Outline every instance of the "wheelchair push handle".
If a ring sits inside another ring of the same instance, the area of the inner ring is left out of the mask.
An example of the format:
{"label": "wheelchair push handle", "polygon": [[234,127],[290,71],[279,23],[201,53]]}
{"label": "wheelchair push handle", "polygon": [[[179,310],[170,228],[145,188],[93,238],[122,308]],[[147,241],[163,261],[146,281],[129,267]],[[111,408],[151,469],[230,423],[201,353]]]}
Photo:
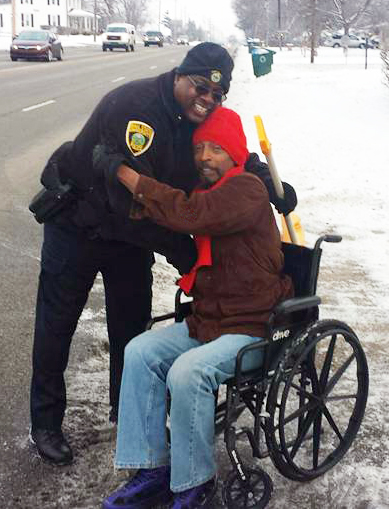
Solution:
{"label": "wheelchair push handle", "polygon": [[325,242],[334,243],[338,243],[342,241],[342,237],[341,235],[333,234],[325,234],[317,239],[316,244],[315,242],[314,250],[318,250],[323,241]]}
{"label": "wheelchair push handle", "polygon": [[338,243],[342,241],[342,236],[340,235],[333,234],[329,234],[324,236],[324,241],[327,242],[334,243]]}

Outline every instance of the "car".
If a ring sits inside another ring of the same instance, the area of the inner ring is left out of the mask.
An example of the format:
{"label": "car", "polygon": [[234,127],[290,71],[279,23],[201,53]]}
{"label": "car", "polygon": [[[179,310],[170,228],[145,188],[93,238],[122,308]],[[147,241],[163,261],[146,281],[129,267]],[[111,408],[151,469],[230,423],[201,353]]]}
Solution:
{"label": "car", "polygon": [[147,31],[144,35],[144,46],[147,47],[151,45],[156,45],[160,47],[163,47],[164,38],[162,33],[158,31]]}
{"label": "car", "polygon": [[[366,47],[366,40],[363,38],[353,34],[346,36],[343,34],[333,34],[326,38],[323,42],[324,46],[329,46],[335,48],[339,47],[343,47],[347,43],[348,48],[360,48],[362,49]],[[368,48],[373,48],[373,45],[368,40]]]}
{"label": "car", "polygon": [[374,48],[379,48],[380,46],[380,37],[375,35],[370,38],[370,42],[371,42]]}
{"label": "car", "polygon": [[133,51],[135,50],[135,29],[134,25],[125,23],[112,23],[107,26],[106,30],[102,36],[102,50],[105,52],[108,48],[111,52],[113,49],[120,48],[125,49],[126,52]]}
{"label": "car", "polygon": [[46,30],[22,30],[13,40],[10,49],[10,57],[13,62],[19,59],[28,59],[51,61],[55,58],[58,60],[62,60],[63,52],[63,48],[61,43],[57,37],[53,32]]}
{"label": "car", "polygon": [[189,45],[189,37],[186,35],[179,35],[177,38],[177,44],[180,45]]}

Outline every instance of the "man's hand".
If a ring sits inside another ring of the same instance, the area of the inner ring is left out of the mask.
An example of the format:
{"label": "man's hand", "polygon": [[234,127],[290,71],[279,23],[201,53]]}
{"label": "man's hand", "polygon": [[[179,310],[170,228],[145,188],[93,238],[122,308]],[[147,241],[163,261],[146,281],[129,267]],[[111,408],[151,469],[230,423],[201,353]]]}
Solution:
{"label": "man's hand", "polygon": [[284,198],[282,199],[277,196],[269,171],[267,164],[260,161],[259,156],[255,153],[250,153],[245,165],[245,170],[257,176],[262,180],[266,187],[269,195],[269,200],[275,207],[277,211],[281,214],[287,215],[294,210],[298,202],[296,193],[293,187],[286,182],[282,182],[284,191]]}
{"label": "man's hand", "polygon": [[117,171],[117,178],[130,192],[134,193],[136,187],[139,180],[139,175],[136,171],[124,164],[120,164]]}

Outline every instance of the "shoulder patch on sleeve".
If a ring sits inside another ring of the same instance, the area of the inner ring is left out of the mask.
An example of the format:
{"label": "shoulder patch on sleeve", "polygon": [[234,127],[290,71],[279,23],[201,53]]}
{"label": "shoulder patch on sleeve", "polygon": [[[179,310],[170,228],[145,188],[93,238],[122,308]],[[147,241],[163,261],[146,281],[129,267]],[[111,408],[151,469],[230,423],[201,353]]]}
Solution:
{"label": "shoulder patch on sleeve", "polygon": [[130,120],[127,125],[126,134],[126,143],[131,152],[134,156],[138,156],[144,153],[148,150],[152,143],[154,136],[155,131],[151,126],[141,121],[135,120]]}

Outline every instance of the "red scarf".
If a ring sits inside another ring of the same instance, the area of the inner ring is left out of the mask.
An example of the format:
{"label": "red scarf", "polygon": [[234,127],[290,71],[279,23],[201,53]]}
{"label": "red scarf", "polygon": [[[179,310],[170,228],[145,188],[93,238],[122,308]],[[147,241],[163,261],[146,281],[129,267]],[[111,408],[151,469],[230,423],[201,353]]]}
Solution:
{"label": "red scarf", "polygon": [[[190,273],[186,274],[179,279],[177,285],[188,295],[193,287],[198,269],[203,266],[212,266],[211,241],[211,237],[208,235],[194,235],[194,238],[198,253],[198,258]],[[230,178],[243,173],[244,169],[243,166],[237,166],[229,170],[214,184],[210,188],[204,189],[195,189],[195,193],[206,193],[220,187],[223,183]]]}

